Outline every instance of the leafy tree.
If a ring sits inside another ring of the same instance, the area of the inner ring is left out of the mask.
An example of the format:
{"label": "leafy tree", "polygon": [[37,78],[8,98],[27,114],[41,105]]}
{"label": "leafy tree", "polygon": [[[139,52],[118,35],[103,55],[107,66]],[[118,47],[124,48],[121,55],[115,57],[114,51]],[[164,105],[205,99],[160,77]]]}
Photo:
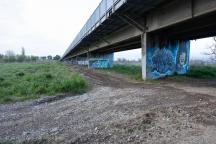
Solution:
{"label": "leafy tree", "polygon": [[31,56],[31,61],[34,62],[38,61],[39,57],[37,56]]}
{"label": "leafy tree", "polygon": [[5,55],[0,54],[0,62],[3,62],[4,56]]}
{"label": "leafy tree", "polygon": [[57,54],[54,58],[53,56],[53,60],[60,60],[62,58],[58,55]]}
{"label": "leafy tree", "polygon": [[48,60],[52,60],[52,56],[50,55],[48,56],[47,57]]}
{"label": "leafy tree", "polygon": [[24,62],[25,61],[25,57],[24,57],[21,55],[17,55],[16,58],[17,62]]}
{"label": "leafy tree", "polygon": [[16,57],[14,52],[10,50],[6,51],[6,53],[4,59],[5,62],[15,62],[16,61]]}
{"label": "leafy tree", "polygon": [[47,59],[46,56],[44,56],[39,58],[44,61]]}
{"label": "leafy tree", "polygon": [[31,62],[31,56],[26,56],[25,58],[25,62]]}

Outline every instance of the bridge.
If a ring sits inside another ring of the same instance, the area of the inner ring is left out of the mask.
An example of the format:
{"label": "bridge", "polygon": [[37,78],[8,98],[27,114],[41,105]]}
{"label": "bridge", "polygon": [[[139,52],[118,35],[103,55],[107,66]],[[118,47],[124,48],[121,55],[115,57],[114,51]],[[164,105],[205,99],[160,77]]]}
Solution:
{"label": "bridge", "polygon": [[189,71],[190,40],[208,37],[216,35],[216,0],[102,0],[99,5],[83,27],[64,54],[62,60],[67,61],[73,64],[87,65],[91,68],[108,68],[113,66],[113,56],[114,52],[129,50],[133,49],[142,48],[142,73],[143,79],[155,79],[166,76],[172,75],[176,73],[181,74],[185,74]]}

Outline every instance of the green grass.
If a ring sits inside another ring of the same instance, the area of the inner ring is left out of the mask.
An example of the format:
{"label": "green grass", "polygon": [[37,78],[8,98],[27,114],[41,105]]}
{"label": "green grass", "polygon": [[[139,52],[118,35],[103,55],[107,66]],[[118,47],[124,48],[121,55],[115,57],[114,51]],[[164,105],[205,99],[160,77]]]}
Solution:
{"label": "green grass", "polygon": [[[216,79],[216,66],[191,66],[190,69],[189,73],[186,75],[180,76],[183,77],[193,78],[208,79]],[[142,79],[142,70],[140,66],[130,65],[114,65],[114,67],[110,69],[109,70],[109,71],[121,74],[125,74],[126,75],[130,78],[132,79],[141,81]],[[174,77],[178,77],[176,74]]]}
{"label": "green grass", "polygon": [[109,69],[109,70],[113,72],[127,75],[129,78],[136,80],[142,80],[142,70],[141,66],[131,65],[121,65],[117,64],[119,65],[114,65],[113,68]]}
{"label": "green grass", "polygon": [[21,101],[38,98],[43,95],[50,96],[60,93],[65,93],[76,94],[85,92],[88,86],[87,82],[79,75],[74,73],[70,71],[69,67],[65,66],[64,64],[58,63],[45,63],[41,64],[31,63],[23,63],[1,64],[0,67],[0,103],[4,103],[11,102]]}
{"label": "green grass", "polygon": [[191,66],[190,69],[190,71],[187,75],[187,77],[199,78],[204,79],[216,79],[216,66]]}

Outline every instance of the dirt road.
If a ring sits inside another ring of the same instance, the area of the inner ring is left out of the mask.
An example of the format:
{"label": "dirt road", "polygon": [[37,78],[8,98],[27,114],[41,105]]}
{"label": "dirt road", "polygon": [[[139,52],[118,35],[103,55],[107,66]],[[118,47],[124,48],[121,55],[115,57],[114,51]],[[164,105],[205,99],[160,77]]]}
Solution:
{"label": "dirt road", "polygon": [[86,77],[92,85],[92,89],[86,94],[58,99],[44,99],[13,104],[0,105],[0,143],[4,141],[31,143],[69,143],[73,144],[86,143],[99,143],[123,143],[121,144],[129,143],[133,144],[137,143],[152,144],[215,144],[216,140],[216,81],[195,80],[180,82],[173,80],[161,80],[157,82],[132,82],[120,75],[114,74],[106,74],[99,71],[91,70],[81,67],[73,67],[71,68]]}

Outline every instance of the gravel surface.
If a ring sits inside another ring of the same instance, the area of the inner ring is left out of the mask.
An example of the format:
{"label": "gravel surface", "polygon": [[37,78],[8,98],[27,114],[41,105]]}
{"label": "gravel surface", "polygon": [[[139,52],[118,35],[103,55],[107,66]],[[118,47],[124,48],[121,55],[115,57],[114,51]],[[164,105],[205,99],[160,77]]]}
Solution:
{"label": "gravel surface", "polygon": [[129,143],[133,144],[137,143],[152,144],[215,144],[216,138],[216,86],[214,82],[210,87],[206,81],[190,81],[182,83],[181,82],[161,80],[157,82],[132,82],[120,75],[114,74],[106,74],[100,71],[91,70],[81,67],[72,67],[72,69],[78,72],[87,78],[92,86],[92,89],[86,94],[75,96],[59,96],[51,99],[47,98],[31,101],[12,104],[5,104],[0,105],[0,143],[27,143],[38,144],[53,143],[72,144],[87,143],[91,144],[112,143]]}

